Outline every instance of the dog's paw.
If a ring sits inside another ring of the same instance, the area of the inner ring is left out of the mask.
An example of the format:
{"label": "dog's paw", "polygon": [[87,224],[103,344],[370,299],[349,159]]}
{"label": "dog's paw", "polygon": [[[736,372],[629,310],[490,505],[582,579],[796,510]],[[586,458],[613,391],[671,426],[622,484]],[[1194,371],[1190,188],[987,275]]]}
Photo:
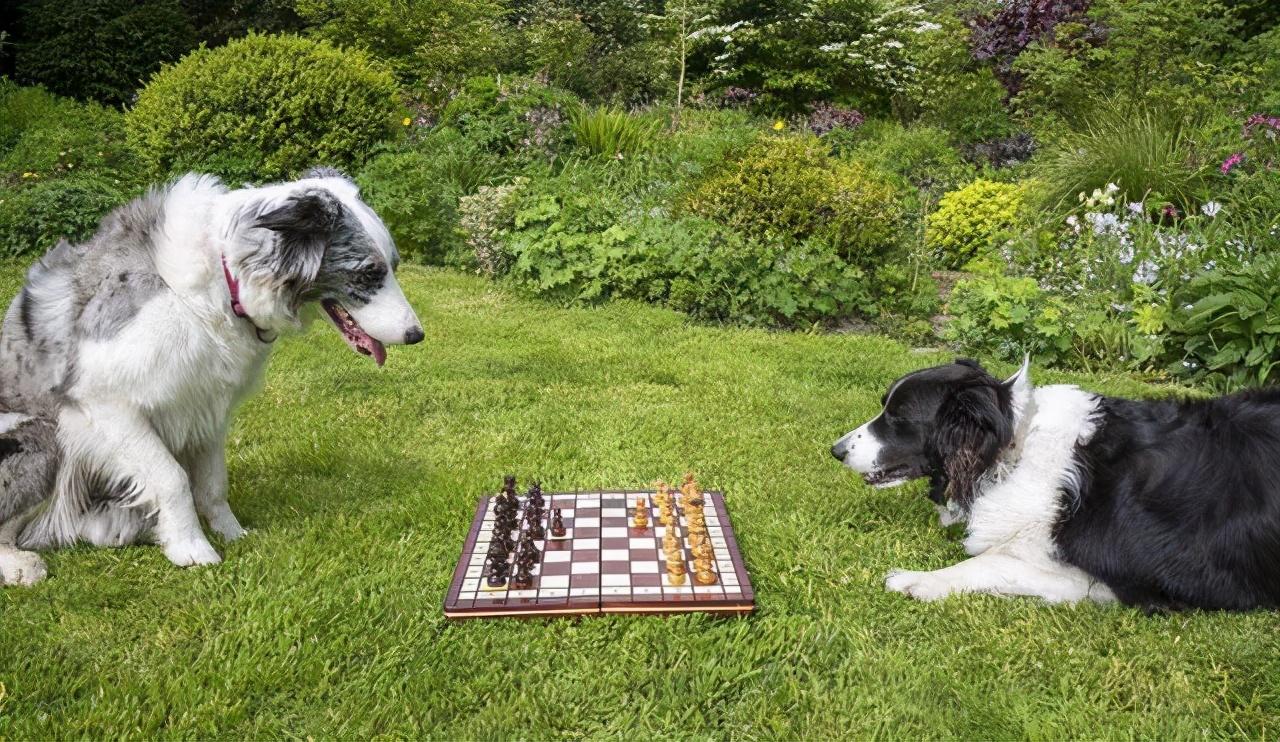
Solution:
{"label": "dog's paw", "polygon": [[924,572],[895,570],[886,574],[885,585],[886,589],[906,595],[915,599],[928,602],[944,598],[952,592],[950,585],[943,579],[930,572]]}
{"label": "dog's paw", "polygon": [[26,551],[16,551],[0,555],[0,584],[29,586],[41,581],[47,576],[47,568],[42,558],[37,553]]}
{"label": "dog's paw", "polygon": [[209,527],[223,539],[228,543],[239,539],[247,535],[250,532],[242,526],[233,515],[226,518],[213,519],[209,523]]}
{"label": "dog's paw", "polygon": [[205,539],[191,540],[168,544],[163,547],[165,555],[174,565],[183,567],[190,566],[211,565],[221,562],[221,557]]}

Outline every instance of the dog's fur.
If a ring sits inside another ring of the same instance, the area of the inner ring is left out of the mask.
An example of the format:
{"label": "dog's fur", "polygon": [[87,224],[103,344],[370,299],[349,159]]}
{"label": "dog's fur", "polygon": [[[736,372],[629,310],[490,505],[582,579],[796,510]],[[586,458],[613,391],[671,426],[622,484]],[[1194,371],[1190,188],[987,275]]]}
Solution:
{"label": "dog's fur", "polygon": [[889,387],[880,415],[836,441],[831,454],[875,486],[892,486],[920,476],[930,478],[929,496],[938,506],[943,523],[966,521],[965,548],[973,558],[934,572],[890,572],[886,587],[925,601],[965,592],[1037,596],[1049,601],[1116,600],[1150,610],[1274,608],[1280,603],[1280,389],[1251,391],[1203,402],[1132,401],[1095,395],[1073,386],[1032,387],[1027,366],[1009,380],[1000,382],[970,360],[904,375]]}
{"label": "dog's fur", "polygon": [[302,326],[302,312],[322,305],[353,349],[383,362],[386,344],[419,342],[424,332],[392,274],[399,259],[389,233],[349,180],[334,170],[317,170],[298,181],[230,191],[213,177],[190,175],[133,201],[105,217],[93,239],[81,245],[60,242],[29,270],[25,285],[10,306],[0,333],[0,583],[30,584],[45,577],[44,563],[33,551],[83,542],[113,547],[152,539],[176,565],[211,564],[221,559],[203,534],[198,516],[226,540],[246,533],[228,506],[224,447],[230,413],[259,383],[276,335]]}

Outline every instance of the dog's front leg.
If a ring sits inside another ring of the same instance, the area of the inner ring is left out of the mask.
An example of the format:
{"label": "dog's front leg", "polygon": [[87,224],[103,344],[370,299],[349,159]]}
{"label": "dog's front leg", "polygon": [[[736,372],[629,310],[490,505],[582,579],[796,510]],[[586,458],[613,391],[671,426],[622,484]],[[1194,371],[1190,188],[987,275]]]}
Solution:
{"label": "dog's front leg", "polygon": [[1093,580],[1084,572],[1067,564],[1039,559],[1029,560],[1007,553],[989,551],[949,567],[929,572],[898,571],[890,572],[885,581],[886,588],[923,601],[937,600],[956,593],[985,593],[1012,596],[1036,596],[1053,603],[1072,602],[1089,599],[1104,603],[1115,599],[1109,588]]}
{"label": "dog's front leg", "polygon": [[219,563],[222,559],[209,543],[200,526],[187,473],[171,453],[147,420],[130,406],[98,403],[90,405],[64,407],[59,419],[59,436],[69,460],[75,459],[108,480],[127,484],[132,493],[128,506],[145,508],[155,516],[153,535],[169,560],[179,567]]}
{"label": "dog's front leg", "polygon": [[217,440],[209,445],[197,448],[187,454],[188,470],[197,510],[206,521],[211,529],[228,541],[234,541],[247,533],[231,510],[227,499],[228,483],[225,458],[225,436],[219,436]]}

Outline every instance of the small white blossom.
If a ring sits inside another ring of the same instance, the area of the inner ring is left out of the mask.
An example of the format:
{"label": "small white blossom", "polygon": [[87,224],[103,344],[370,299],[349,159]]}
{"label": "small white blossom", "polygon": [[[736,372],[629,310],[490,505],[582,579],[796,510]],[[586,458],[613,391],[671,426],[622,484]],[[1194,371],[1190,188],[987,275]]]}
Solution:
{"label": "small white blossom", "polygon": [[1130,202],[1127,207],[1131,213],[1138,214],[1143,214],[1145,210],[1144,205],[1140,202]]}
{"label": "small white blossom", "polygon": [[1141,262],[1137,267],[1133,276],[1133,282],[1144,285],[1151,285],[1158,279],[1158,268],[1155,263],[1148,259]]}
{"label": "small white blossom", "polygon": [[1215,217],[1220,211],[1222,207],[1218,202],[1212,200],[1202,204],[1201,209],[1202,213],[1211,218]]}

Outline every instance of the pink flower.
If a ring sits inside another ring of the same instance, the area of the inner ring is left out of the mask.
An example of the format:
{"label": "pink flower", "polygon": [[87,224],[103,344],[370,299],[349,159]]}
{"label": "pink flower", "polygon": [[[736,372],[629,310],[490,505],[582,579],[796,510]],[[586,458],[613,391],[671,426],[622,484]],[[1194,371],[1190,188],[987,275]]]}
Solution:
{"label": "pink flower", "polygon": [[1244,154],[1240,151],[1229,156],[1222,164],[1220,168],[1220,171],[1225,174],[1230,172],[1235,167],[1241,163],[1244,159]]}

